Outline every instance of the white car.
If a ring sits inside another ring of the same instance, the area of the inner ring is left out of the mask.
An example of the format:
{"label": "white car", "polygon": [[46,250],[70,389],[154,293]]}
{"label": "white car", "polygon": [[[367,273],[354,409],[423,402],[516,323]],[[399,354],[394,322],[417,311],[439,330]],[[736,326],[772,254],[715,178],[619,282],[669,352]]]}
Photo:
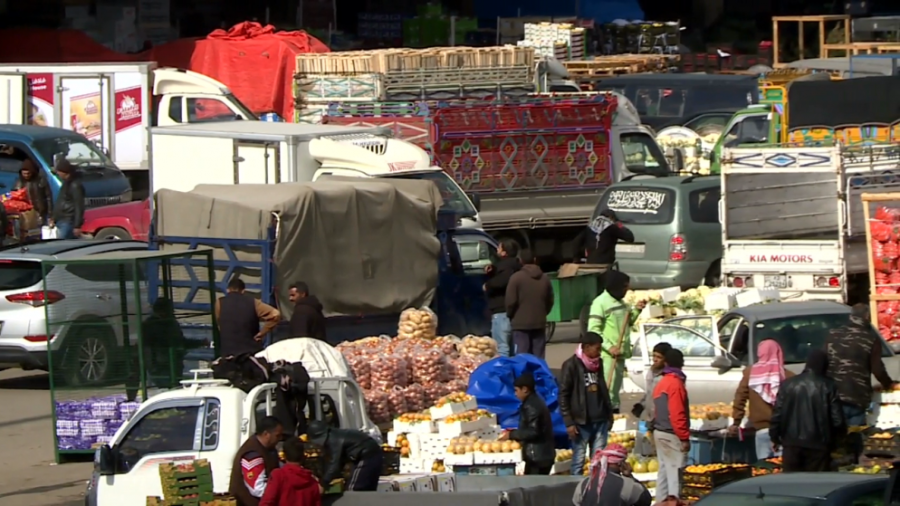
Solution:
{"label": "white car", "polygon": [[[52,240],[0,249],[0,368],[20,367],[26,370],[49,370],[51,360],[56,381],[63,381],[69,385],[98,385],[111,379],[120,347],[124,344],[121,316],[123,312],[121,292],[123,287],[116,269],[108,265],[72,264],[51,266],[44,283],[42,262],[49,260],[63,260],[116,251],[147,251],[147,242],[130,241]],[[126,282],[130,333],[135,336],[139,323],[136,315],[133,285]],[[146,288],[142,287],[142,304],[146,304]],[[52,325],[48,330],[48,317]]]}

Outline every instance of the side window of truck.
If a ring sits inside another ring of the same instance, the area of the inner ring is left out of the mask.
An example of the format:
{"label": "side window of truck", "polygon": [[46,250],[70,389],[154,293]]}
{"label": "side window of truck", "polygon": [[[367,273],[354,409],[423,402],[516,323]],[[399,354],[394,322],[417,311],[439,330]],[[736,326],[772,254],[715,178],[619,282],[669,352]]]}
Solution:
{"label": "side window of truck", "polygon": [[191,405],[193,406],[168,406],[149,412],[133,425],[116,448],[119,459],[118,470],[123,473],[128,472],[146,455],[180,452],[184,453],[198,451],[194,443],[200,438],[198,433],[203,426],[202,411],[203,406]]}
{"label": "side window of truck", "polygon": [[183,123],[183,97],[171,97],[169,104],[169,109],[168,113],[168,117],[177,123]]}

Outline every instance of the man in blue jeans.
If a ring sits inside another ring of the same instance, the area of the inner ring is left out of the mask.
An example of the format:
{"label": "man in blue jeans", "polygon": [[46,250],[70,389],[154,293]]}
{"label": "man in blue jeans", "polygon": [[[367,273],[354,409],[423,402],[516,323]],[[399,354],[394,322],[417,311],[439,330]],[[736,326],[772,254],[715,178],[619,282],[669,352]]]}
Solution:
{"label": "man in blue jeans", "polygon": [[591,332],[584,335],[574,355],[562,364],[559,397],[560,409],[567,432],[573,443],[572,475],[582,475],[587,454],[592,455],[605,447],[613,419],[613,412],[609,393],[603,373],[603,366],[600,352],[603,340],[599,334]]}
{"label": "man in blue jeans", "polygon": [[500,242],[497,251],[499,258],[497,262],[487,266],[485,269],[488,279],[484,286],[488,301],[489,308],[492,314],[492,337],[497,343],[498,355],[506,357],[510,356],[511,328],[509,319],[506,313],[505,298],[508,283],[512,275],[520,269],[521,265],[517,256],[519,252],[517,244],[511,240],[507,239]]}

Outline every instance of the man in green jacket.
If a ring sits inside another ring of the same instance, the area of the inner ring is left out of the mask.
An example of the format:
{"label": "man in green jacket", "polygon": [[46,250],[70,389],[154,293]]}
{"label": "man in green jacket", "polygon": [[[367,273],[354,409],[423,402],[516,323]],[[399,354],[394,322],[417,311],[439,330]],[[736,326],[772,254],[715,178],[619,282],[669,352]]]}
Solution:
{"label": "man in green jacket", "polygon": [[616,270],[607,271],[606,289],[602,294],[595,298],[590,307],[587,331],[597,333],[603,337],[603,344],[601,348],[601,356],[603,363],[604,379],[607,383],[613,408],[616,413],[620,406],[620,393],[625,371],[625,360],[632,354],[631,335],[630,330],[638,315],[645,305],[644,301],[638,302],[633,309],[623,300],[630,287],[630,279],[628,275]]}

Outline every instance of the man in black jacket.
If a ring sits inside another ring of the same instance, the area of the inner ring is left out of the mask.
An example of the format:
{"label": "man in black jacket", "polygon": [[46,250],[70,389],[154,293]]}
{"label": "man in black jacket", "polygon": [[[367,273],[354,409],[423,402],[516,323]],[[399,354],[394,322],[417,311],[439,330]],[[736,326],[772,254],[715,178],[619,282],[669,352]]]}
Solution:
{"label": "man in black jacket", "polygon": [[591,332],[584,336],[574,355],[562,363],[559,399],[560,409],[569,437],[573,443],[572,475],[578,475],[583,471],[585,459],[606,447],[608,434],[613,420],[613,412],[610,398],[603,372],[603,364],[599,354],[603,340],[599,334]]}
{"label": "man in black jacket", "polygon": [[616,246],[620,240],[627,243],[632,243],[636,240],[634,234],[618,220],[616,213],[610,209],[605,209],[591,223],[585,231],[583,243],[587,264],[613,264],[616,259]]}
{"label": "man in black jacket", "polygon": [[326,342],[326,319],[323,312],[323,306],[316,296],[310,294],[308,285],[304,282],[298,282],[290,286],[289,293],[289,300],[295,305],[290,321],[291,337],[310,337]]}
{"label": "man in black jacket", "polygon": [[777,395],[770,424],[769,432],[774,446],[783,446],[783,471],[788,472],[826,472],[830,470],[831,454],[837,440],[845,435],[847,429],[836,383],[826,376],[828,356],[824,350],[816,349],[810,351],[804,372],[782,382]]}
{"label": "man in black jacket", "polygon": [[346,429],[340,429],[332,428],[322,421],[314,420],[309,423],[307,435],[310,442],[324,448],[326,457],[326,467],[321,478],[321,483],[327,487],[333,480],[341,477],[341,473],[346,463],[352,463],[354,467],[349,480],[345,485],[347,491],[376,491],[382,469],[383,455],[380,445],[377,441],[361,431]]}
{"label": "man in black jacket", "polygon": [[523,447],[522,451],[525,464],[525,475],[548,475],[553,466],[555,459],[555,445],[550,411],[543,400],[535,391],[535,380],[531,373],[525,372],[514,381],[515,396],[522,402],[520,409],[519,424],[517,429],[503,432],[499,439],[517,441],[521,443]]}
{"label": "man in black jacket", "polygon": [[23,161],[19,172],[19,176],[13,189],[14,190],[25,188],[30,202],[40,217],[41,225],[47,223],[50,217],[50,211],[52,208],[52,194],[48,183],[46,179],[37,169],[34,163],[31,159],[26,157]]}
{"label": "man in black jacket", "polygon": [[485,269],[488,279],[484,286],[488,301],[489,308],[492,314],[492,325],[491,330],[493,339],[497,342],[499,356],[510,357],[511,335],[510,320],[506,313],[505,299],[506,289],[512,275],[520,269],[521,265],[518,258],[518,245],[512,240],[506,239],[500,242],[497,251],[499,259],[495,264],[488,265]]}
{"label": "man in black jacket", "polygon": [[53,210],[49,225],[57,227],[57,239],[72,239],[80,237],[81,229],[84,219],[85,193],[79,175],[73,166],[67,160],[63,159],[56,165],[56,172],[62,183]]}

